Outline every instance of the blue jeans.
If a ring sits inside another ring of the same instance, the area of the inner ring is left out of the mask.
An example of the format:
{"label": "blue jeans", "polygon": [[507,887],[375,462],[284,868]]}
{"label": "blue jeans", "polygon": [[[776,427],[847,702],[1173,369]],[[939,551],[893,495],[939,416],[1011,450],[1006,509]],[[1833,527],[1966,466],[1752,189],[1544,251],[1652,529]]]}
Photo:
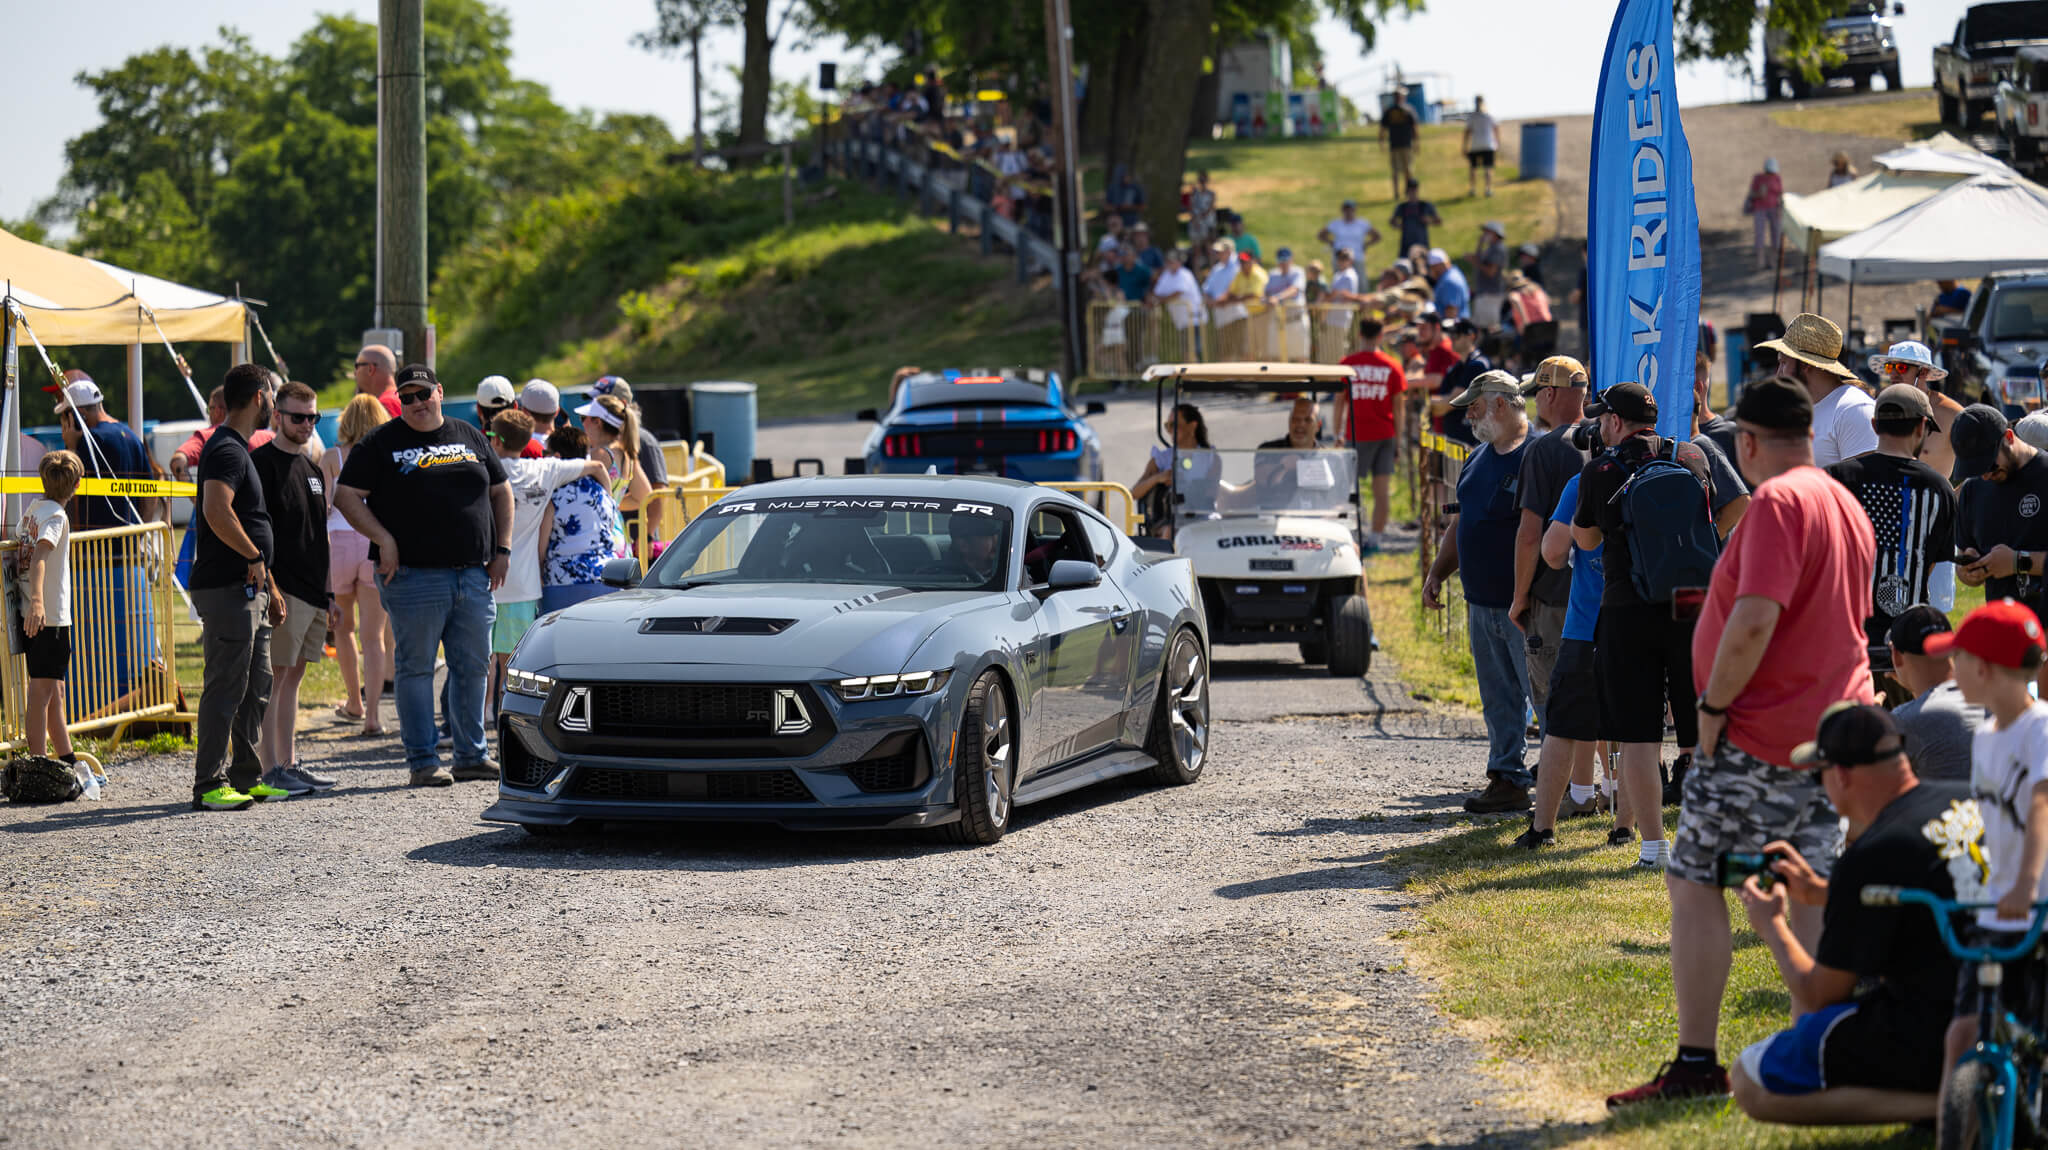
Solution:
{"label": "blue jeans", "polygon": [[1488,776],[1525,788],[1532,786],[1534,780],[1524,761],[1529,705],[1529,691],[1525,634],[1511,621],[1507,608],[1485,607],[1467,602],[1468,633],[1489,741]]}
{"label": "blue jeans", "polygon": [[395,641],[395,699],[408,766],[415,771],[437,767],[434,673],[437,646],[446,652],[449,712],[455,765],[470,765],[486,760],[484,701],[495,608],[485,568],[401,568],[379,591],[391,620]]}

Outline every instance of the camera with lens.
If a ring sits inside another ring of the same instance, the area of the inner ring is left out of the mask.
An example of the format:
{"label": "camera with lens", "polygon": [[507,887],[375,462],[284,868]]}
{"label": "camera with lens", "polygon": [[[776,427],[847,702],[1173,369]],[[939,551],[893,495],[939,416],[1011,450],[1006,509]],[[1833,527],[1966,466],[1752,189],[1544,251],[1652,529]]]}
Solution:
{"label": "camera with lens", "polygon": [[1582,452],[1596,452],[1604,446],[1600,439],[1598,420],[1586,420],[1576,425],[1568,435],[1573,447]]}

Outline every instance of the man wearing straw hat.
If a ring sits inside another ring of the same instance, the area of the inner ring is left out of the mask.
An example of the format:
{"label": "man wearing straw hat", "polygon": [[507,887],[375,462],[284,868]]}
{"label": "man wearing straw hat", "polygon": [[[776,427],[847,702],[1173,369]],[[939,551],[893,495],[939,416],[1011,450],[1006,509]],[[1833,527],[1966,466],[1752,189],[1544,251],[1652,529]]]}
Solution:
{"label": "man wearing straw hat", "polygon": [[1875,402],[1863,389],[1854,373],[1840,362],[1844,342],[1840,328],[1822,316],[1804,312],[1794,318],[1782,337],[1758,343],[1757,348],[1776,352],[1780,356],[1777,377],[1803,385],[1813,404],[1812,424],[1814,465],[1823,469],[1844,459],[1876,450],[1879,445],[1873,423]]}
{"label": "man wearing straw hat", "polygon": [[1919,458],[1943,477],[1954,475],[1955,455],[1949,433],[1956,417],[1965,407],[1936,386],[1949,373],[1935,364],[1931,350],[1923,342],[1909,340],[1895,343],[1884,354],[1870,356],[1869,365],[1885,385],[1912,384],[1926,396],[1931,412],[1932,423]]}

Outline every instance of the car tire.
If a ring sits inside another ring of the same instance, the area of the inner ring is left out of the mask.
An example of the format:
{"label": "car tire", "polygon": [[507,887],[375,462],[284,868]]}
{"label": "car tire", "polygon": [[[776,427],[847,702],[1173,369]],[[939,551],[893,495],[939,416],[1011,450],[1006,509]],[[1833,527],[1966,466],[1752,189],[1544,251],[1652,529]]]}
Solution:
{"label": "car tire", "polygon": [[1359,595],[1343,595],[1332,602],[1329,621],[1330,649],[1327,666],[1330,674],[1337,677],[1361,677],[1369,672],[1372,652],[1372,630],[1369,607],[1364,597]]}
{"label": "car tire", "polygon": [[1017,747],[1015,720],[998,674],[986,671],[971,687],[958,734],[959,751],[955,760],[955,801],[961,816],[957,821],[937,828],[943,840],[960,844],[983,845],[999,842],[1008,828],[1012,809]]}
{"label": "car tire", "polygon": [[1309,642],[1305,641],[1298,644],[1300,655],[1304,663],[1311,666],[1324,665],[1328,662],[1328,645],[1324,642]]}
{"label": "car tire", "polygon": [[1781,74],[1774,70],[1767,70],[1763,82],[1763,98],[1765,102],[1776,102],[1782,98],[1781,84],[1782,80]]}
{"label": "car tire", "polygon": [[1892,92],[1902,91],[1903,87],[1900,66],[1897,62],[1886,66],[1883,70],[1887,91]]}
{"label": "car tire", "polygon": [[1959,124],[1960,119],[1955,98],[1942,91],[1938,91],[1938,118],[1940,123],[1945,126],[1955,126]]}
{"label": "car tire", "polygon": [[1156,762],[1145,775],[1148,781],[1161,785],[1185,785],[1197,781],[1205,764],[1210,731],[1209,667],[1206,653],[1194,630],[1184,628],[1175,635],[1161,668],[1154,709],[1149,726],[1145,750]]}

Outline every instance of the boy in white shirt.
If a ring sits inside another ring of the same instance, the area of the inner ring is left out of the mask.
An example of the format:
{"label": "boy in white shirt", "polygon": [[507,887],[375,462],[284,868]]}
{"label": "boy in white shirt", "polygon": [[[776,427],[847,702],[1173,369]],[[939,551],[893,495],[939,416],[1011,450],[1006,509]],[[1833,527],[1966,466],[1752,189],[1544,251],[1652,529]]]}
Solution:
{"label": "boy in white shirt", "polygon": [[[1988,717],[1972,737],[1972,788],[1983,822],[1984,892],[1996,900],[1996,909],[1978,912],[1978,928],[1997,934],[2024,931],[2031,924],[2033,904],[2048,897],[2043,887],[2044,863],[2048,863],[2048,704],[2031,698],[2028,688],[2044,660],[2044,630],[2033,610],[2011,599],[2000,599],[1972,611],[1955,632],[1927,637],[1924,650],[1937,657],[1953,652],[1955,681],[1964,699],[1985,709]],[[1950,1066],[1976,1042],[1977,966],[1962,965],[1955,1017],[1948,1030],[1946,1066]],[[2002,993],[2007,1001],[2022,1001],[2029,991],[2022,983],[2040,976],[2036,964],[2009,965]]]}
{"label": "boy in white shirt", "polygon": [[27,691],[26,737],[29,754],[41,757],[54,748],[60,760],[75,765],[77,761],[68,732],[65,687],[71,650],[69,543],[70,523],[62,505],[74,495],[85,470],[79,456],[69,450],[47,453],[38,465],[45,495],[26,507],[18,534],[24,549],[21,592],[23,633],[26,637]]}
{"label": "boy in white shirt", "polygon": [[609,477],[604,461],[519,457],[534,434],[534,418],[516,407],[494,416],[489,434],[507,474],[513,498],[513,526],[510,543],[511,555],[505,581],[494,593],[496,613],[492,637],[492,677],[488,697],[494,714],[497,709],[510,656],[535,620],[541,593],[541,568],[547,539],[540,529],[555,489],[586,476],[604,481]]}

